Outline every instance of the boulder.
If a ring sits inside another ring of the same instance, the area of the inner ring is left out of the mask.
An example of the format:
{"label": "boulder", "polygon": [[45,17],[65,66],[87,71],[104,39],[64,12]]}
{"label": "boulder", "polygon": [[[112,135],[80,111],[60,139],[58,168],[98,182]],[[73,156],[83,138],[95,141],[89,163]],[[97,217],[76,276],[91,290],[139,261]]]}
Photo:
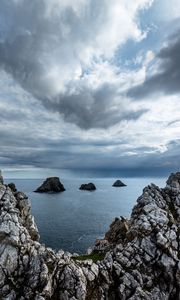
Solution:
{"label": "boulder", "polygon": [[112,186],[115,187],[123,187],[127,185],[125,184],[120,180],[116,180]]}
{"label": "boulder", "polygon": [[87,183],[89,184],[82,184],[79,189],[82,190],[88,190],[89,191],[96,190],[96,186],[92,183]]}
{"label": "boulder", "polygon": [[60,181],[58,177],[50,177],[46,179],[41,186],[37,188],[34,192],[39,193],[56,193],[65,191],[65,189],[63,185]]}
{"label": "boulder", "polygon": [[14,183],[9,183],[8,186],[11,190],[11,191],[15,193],[16,191],[17,193],[17,191],[16,187]]}

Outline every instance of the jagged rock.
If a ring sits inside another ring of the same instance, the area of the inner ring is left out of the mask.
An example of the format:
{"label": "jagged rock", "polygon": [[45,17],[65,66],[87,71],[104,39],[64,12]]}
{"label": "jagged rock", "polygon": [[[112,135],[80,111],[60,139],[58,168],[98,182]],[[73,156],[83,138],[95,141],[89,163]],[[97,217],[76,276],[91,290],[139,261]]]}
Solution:
{"label": "jagged rock", "polygon": [[17,191],[16,187],[14,183],[9,183],[8,186],[12,191],[13,192],[17,192]]}
{"label": "jagged rock", "polygon": [[125,184],[120,180],[116,180],[112,186],[115,187],[123,187],[127,185]]}
{"label": "jagged rock", "polygon": [[121,217],[121,219],[117,218],[114,221],[110,226],[110,227],[109,231],[105,234],[105,238],[109,243],[113,244],[117,244],[123,241],[125,238],[129,228],[128,220],[125,219]]}
{"label": "jagged rock", "polygon": [[3,184],[3,178],[1,170],[0,171],[0,184]]}
{"label": "jagged rock", "polygon": [[106,238],[106,237],[103,239],[97,239],[94,246],[90,248],[89,248],[87,253],[89,253],[89,254],[94,252],[95,251],[103,252],[103,253],[108,251],[112,248],[110,243],[109,242]]}
{"label": "jagged rock", "polygon": [[167,181],[167,188],[169,188],[175,191],[177,190],[178,192],[180,189],[180,172],[174,173],[176,174],[172,173],[169,177]]}
{"label": "jagged rock", "polygon": [[65,189],[63,185],[60,181],[58,177],[49,177],[51,178],[47,178],[40,187],[39,187],[33,192],[42,193],[54,192],[56,193],[65,191]]}
{"label": "jagged rock", "polygon": [[82,190],[88,190],[89,191],[96,190],[96,186],[92,183],[87,183],[89,184],[82,184],[79,189]]}
{"label": "jagged rock", "polygon": [[95,263],[90,258],[82,261],[68,253],[61,250],[56,253],[51,249],[39,244],[39,233],[30,212],[30,206],[26,195],[20,192],[13,193],[8,186],[1,184],[0,189],[0,299],[21,300],[29,299],[42,300],[54,299],[59,300],[112,300],[119,299],[125,300],[129,299],[134,300],[144,299],[151,300],[180,300],[180,188],[180,179],[178,173],[171,175],[167,183],[167,187],[162,189],[152,184],[144,189],[142,195],[137,199],[137,204],[133,209],[129,222],[123,218],[115,220],[111,225],[109,231],[99,243],[105,247],[99,246],[107,252],[102,260]]}

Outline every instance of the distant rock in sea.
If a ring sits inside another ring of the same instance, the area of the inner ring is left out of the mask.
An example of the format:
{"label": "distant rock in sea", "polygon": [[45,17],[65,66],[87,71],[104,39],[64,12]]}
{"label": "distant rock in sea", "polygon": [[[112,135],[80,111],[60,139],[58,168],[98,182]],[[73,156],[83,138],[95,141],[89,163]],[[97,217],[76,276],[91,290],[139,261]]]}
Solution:
{"label": "distant rock in sea", "polygon": [[112,186],[115,187],[123,187],[127,185],[125,184],[120,180],[116,180]]}
{"label": "distant rock in sea", "polygon": [[60,181],[58,177],[50,177],[46,179],[41,186],[37,188],[34,192],[41,193],[46,193],[51,192],[56,193],[65,191],[65,189],[63,185]]}
{"label": "distant rock in sea", "polygon": [[89,184],[82,184],[79,189],[82,190],[88,190],[89,191],[96,190],[96,186],[92,183],[87,183]]}

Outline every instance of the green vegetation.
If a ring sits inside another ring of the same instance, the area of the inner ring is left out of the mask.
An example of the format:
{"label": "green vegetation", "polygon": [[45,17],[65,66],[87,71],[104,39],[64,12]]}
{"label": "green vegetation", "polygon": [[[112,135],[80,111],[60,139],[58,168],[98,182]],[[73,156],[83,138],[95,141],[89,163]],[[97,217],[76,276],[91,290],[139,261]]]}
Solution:
{"label": "green vegetation", "polygon": [[83,261],[88,259],[92,259],[92,260],[95,264],[98,261],[100,261],[104,259],[105,255],[106,254],[101,252],[95,251],[90,254],[88,255],[80,255],[76,257],[71,257],[75,260],[79,261]]}

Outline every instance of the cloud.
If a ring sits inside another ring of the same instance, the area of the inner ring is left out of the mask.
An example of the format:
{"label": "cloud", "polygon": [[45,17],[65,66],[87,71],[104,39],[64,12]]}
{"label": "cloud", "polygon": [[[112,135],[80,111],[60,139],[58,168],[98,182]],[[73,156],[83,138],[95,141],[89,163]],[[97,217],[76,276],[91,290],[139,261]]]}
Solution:
{"label": "cloud", "polygon": [[[179,132],[179,87],[178,83],[179,61],[178,51],[179,43],[178,32],[162,47],[162,43],[167,32],[163,32],[165,27],[152,26],[158,32],[152,36],[149,22],[155,22],[155,18],[151,16],[152,9],[144,11],[151,5],[153,1],[138,0],[114,0],[110,1],[76,0],[0,0],[0,135],[1,139],[0,148],[0,164],[3,169],[17,169],[21,168],[35,170],[42,169],[41,176],[45,176],[43,170],[51,168],[52,172],[47,174],[52,175],[59,170],[66,169],[97,172],[102,175],[108,174],[141,175],[151,173],[162,174],[176,169],[179,163],[179,141],[177,140]],[[162,49],[156,56],[155,46]],[[152,92],[155,92],[156,101],[152,101]],[[131,98],[126,96],[127,89],[131,94]],[[133,101],[141,98],[145,101]],[[127,55],[123,56],[123,50]],[[147,37],[146,28],[149,33]],[[161,35],[161,39],[156,38]]]}
{"label": "cloud", "polygon": [[157,55],[155,60],[156,68],[156,72],[152,75],[148,76],[143,83],[130,89],[127,94],[129,96],[136,99],[142,99],[152,95],[162,94],[171,95],[175,94],[180,93],[180,30],[179,30],[169,38],[168,43],[161,49]]}
{"label": "cloud", "polygon": [[[74,1],[46,0],[31,1],[25,0],[0,0],[1,9],[0,14],[1,25],[0,40],[0,66],[17,80],[20,85],[38,99],[49,109],[59,112],[68,122],[72,122],[85,129],[93,127],[107,127],[126,118],[136,118],[141,115],[142,111],[123,110],[123,105],[120,98],[119,103],[114,110],[110,110],[110,102],[112,107],[118,95],[116,93],[117,85],[107,88],[104,82],[99,82],[95,89],[90,82],[92,73],[96,73],[95,66],[103,66],[105,62],[111,60],[118,48],[124,44],[129,38],[138,42],[145,37],[145,33],[139,28],[137,18],[139,11],[151,6],[152,0],[124,1],[115,0],[111,1],[104,0],[100,1],[90,0],[86,1],[78,0]],[[104,87],[107,92],[107,96],[103,91]],[[83,78],[86,73],[86,82]]]}
{"label": "cloud", "polygon": [[148,110],[146,109],[133,109],[128,107],[127,99],[123,99],[119,94],[118,98],[117,87],[111,84],[104,84],[99,88],[90,91],[89,89],[85,88],[81,89],[78,93],[70,95],[65,95],[59,96],[53,103],[48,101],[44,103],[49,109],[53,109],[57,112],[62,113],[63,112],[64,119],[68,122],[76,124],[81,128],[85,129],[94,128],[107,128],[114,125],[119,122],[125,120],[136,120]]}
{"label": "cloud", "polygon": [[[92,128],[87,131],[81,129],[69,123],[65,123],[60,120],[59,114],[52,111],[48,111],[41,103],[26,92],[4,72],[0,72],[0,135],[1,139],[0,150],[0,164],[2,169],[16,169],[20,166],[25,169],[34,169],[34,175],[37,169],[46,169],[51,168],[51,172],[45,174],[54,174],[57,170],[68,169],[78,172],[87,172],[86,176],[91,173],[102,176],[121,173],[130,176],[133,174],[142,175],[150,173],[157,169],[157,174],[171,170],[176,168],[179,162],[178,153],[179,144],[177,140],[179,131],[179,123],[173,121],[178,120],[179,112],[179,96],[162,98],[157,101],[148,103],[148,111],[139,118],[126,120],[126,118],[119,124],[103,129]],[[109,86],[104,87],[104,97],[108,92]],[[40,177],[45,176],[43,170]],[[107,117],[103,117],[105,123]],[[135,100],[135,106],[138,104]],[[143,106],[138,109],[143,109]]]}

